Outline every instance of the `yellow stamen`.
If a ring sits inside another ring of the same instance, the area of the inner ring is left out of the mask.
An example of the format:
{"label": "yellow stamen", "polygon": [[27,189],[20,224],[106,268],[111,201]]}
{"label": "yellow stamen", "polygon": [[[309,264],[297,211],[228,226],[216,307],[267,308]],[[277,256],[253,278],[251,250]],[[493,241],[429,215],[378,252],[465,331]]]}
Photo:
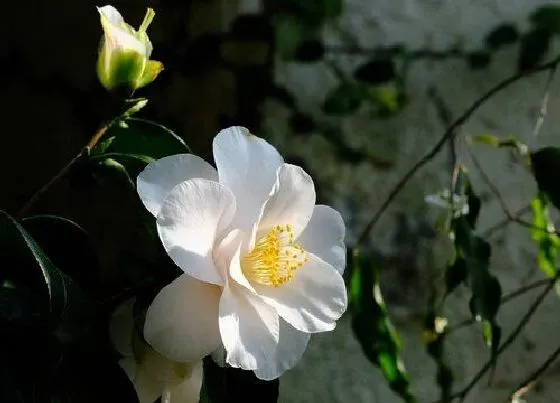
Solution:
{"label": "yellow stamen", "polygon": [[253,250],[242,258],[241,265],[243,271],[247,278],[258,284],[277,287],[292,279],[297,269],[303,266],[308,259],[306,251],[294,240],[292,225],[277,225],[264,236],[258,240]]}

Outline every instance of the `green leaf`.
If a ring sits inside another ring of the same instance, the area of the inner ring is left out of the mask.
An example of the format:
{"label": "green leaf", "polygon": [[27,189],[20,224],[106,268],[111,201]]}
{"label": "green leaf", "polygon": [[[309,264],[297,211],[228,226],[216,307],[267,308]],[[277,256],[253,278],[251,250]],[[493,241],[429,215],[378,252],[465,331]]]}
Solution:
{"label": "green leaf", "polygon": [[246,401],[249,392],[252,401],[266,403],[273,402],[277,402],[279,393],[279,379],[268,381],[264,381],[257,378],[252,371],[247,371],[231,367],[221,368],[208,355],[203,362],[204,374],[200,397],[200,403],[233,403]]}
{"label": "green leaf", "polygon": [[243,14],[236,17],[231,26],[229,34],[231,38],[237,41],[266,41],[272,38],[272,28],[268,17],[263,14]]}
{"label": "green leaf", "polygon": [[329,92],[323,105],[323,110],[327,115],[340,116],[348,115],[358,110],[362,103],[365,97],[364,91],[359,86],[349,83],[345,83],[343,82],[337,87]]}
{"label": "green leaf", "polygon": [[87,403],[96,403],[100,402],[113,403],[138,403],[138,398],[133,386],[128,377],[119,365],[117,359],[104,349],[99,348],[100,343],[98,339],[95,346],[79,346],[75,348],[68,349],[65,353],[53,381],[54,386],[51,393],[51,397],[64,399],[60,401]]}
{"label": "green leaf", "polygon": [[417,402],[410,390],[408,375],[400,356],[400,343],[399,338],[389,319],[387,310],[385,306],[379,285],[379,275],[378,268],[366,257],[354,250],[350,264],[351,269],[350,288],[350,309],[352,316],[352,327],[357,339],[361,346],[363,352],[370,361],[381,370],[390,387],[404,402],[411,403]]}
{"label": "green leaf", "polygon": [[[61,342],[69,342],[84,335],[89,330],[87,325],[91,320],[92,314],[88,299],[75,282],[67,275],[58,269],[37,243],[24,228],[5,212],[0,211],[0,243],[2,247],[0,251],[0,262],[10,262],[4,271],[4,281],[8,280],[17,287],[21,285],[34,290],[45,305],[44,313],[48,315],[49,328],[53,330]],[[56,232],[51,236],[56,237]]]}
{"label": "green leaf", "polygon": [[525,34],[521,39],[521,45],[518,60],[518,70],[521,71],[529,70],[533,68],[543,61],[550,47],[552,36],[552,34],[550,30],[539,28],[534,28]]}
{"label": "green leaf", "polygon": [[298,134],[306,134],[312,132],[316,126],[314,120],[309,116],[300,112],[296,112],[291,116],[289,121],[291,129]]}
{"label": "green leaf", "polygon": [[519,33],[516,26],[510,23],[504,23],[499,25],[487,34],[485,41],[487,45],[490,49],[496,50],[505,46],[510,45],[516,42],[519,38]]}
{"label": "green leaf", "polygon": [[446,289],[445,294],[448,295],[452,293],[461,283],[465,283],[467,279],[468,275],[467,265],[465,259],[461,257],[457,257],[451,265],[449,265],[445,272],[445,279]]}
{"label": "green leaf", "polygon": [[540,192],[544,193],[549,201],[558,209],[560,209],[560,175],[557,174],[560,172],[560,148],[554,147],[544,147],[530,154],[531,159],[532,171]]}
{"label": "green leaf", "polygon": [[396,76],[396,69],[394,61],[391,59],[379,59],[375,58],[358,67],[354,72],[354,76],[356,79],[365,83],[377,85],[393,81]]}
{"label": "green leaf", "polygon": [[68,219],[52,215],[38,215],[22,219],[22,224],[25,229],[49,257],[55,266],[71,278],[86,292],[96,292],[100,282],[98,257],[91,239],[82,227]]}
{"label": "green leaf", "polygon": [[539,192],[531,202],[533,214],[533,228],[531,228],[531,234],[532,238],[536,243],[538,248],[537,257],[539,267],[548,277],[552,277],[556,276],[557,259],[560,246],[560,239],[555,231],[553,223],[549,216],[547,199],[545,193]]}
{"label": "green leaf", "polygon": [[449,401],[451,395],[454,378],[450,367],[446,364],[444,354],[444,346],[446,334],[446,319],[436,316],[435,309],[432,307],[429,311],[424,323],[424,341],[426,345],[426,350],[435,362],[437,367],[436,374],[436,380],[441,392],[440,399],[443,403]]}
{"label": "green leaf", "polygon": [[343,0],[322,0],[324,3],[324,15],[327,20],[335,19],[336,18],[342,15],[343,9]]}
{"label": "green leaf", "polygon": [[491,56],[489,52],[483,51],[474,51],[467,54],[466,60],[469,67],[473,70],[479,70],[488,67],[491,62]]}
{"label": "green leaf", "polygon": [[135,177],[145,165],[155,159],[159,159],[166,156],[183,153],[190,153],[190,150],[183,140],[169,129],[156,123],[146,120],[135,118],[125,119],[125,125],[114,124],[107,132],[103,141],[97,146],[91,150],[90,161],[97,162],[106,158],[111,158],[126,167],[131,176]]}
{"label": "green leaf", "polygon": [[538,8],[530,15],[529,20],[536,28],[558,34],[560,31],[560,6],[556,5],[548,4],[550,5],[545,5]]}
{"label": "green leaf", "polygon": [[[467,172],[463,167],[459,167],[455,188],[455,192],[461,195],[466,195],[470,213],[453,219],[451,225],[451,231],[453,235],[455,252],[455,262],[448,268],[448,272],[457,265],[465,265],[460,268],[466,272],[458,276],[462,282],[466,280],[472,294],[469,303],[469,307],[474,318],[483,323],[483,340],[491,349],[491,358],[495,359],[500,340],[501,330],[496,321],[496,317],[501,303],[502,290],[499,281],[489,270],[490,266],[491,248],[490,244],[477,234],[475,228],[480,210],[481,202],[472,187]],[[457,280],[451,283],[451,285],[457,284]],[[451,274],[446,274],[446,281]]]}
{"label": "green leaf", "polygon": [[307,34],[306,29],[301,20],[291,15],[281,15],[274,20],[275,40],[275,49],[282,59],[287,60],[292,60],[301,44],[304,40]]}
{"label": "green leaf", "polygon": [[320,61],[324,55],[325,51],[322,41],[315,39],[308,39],[310,40],[305,40],[300,43],[294,53],[293,59],[297,61],[307,63]]}

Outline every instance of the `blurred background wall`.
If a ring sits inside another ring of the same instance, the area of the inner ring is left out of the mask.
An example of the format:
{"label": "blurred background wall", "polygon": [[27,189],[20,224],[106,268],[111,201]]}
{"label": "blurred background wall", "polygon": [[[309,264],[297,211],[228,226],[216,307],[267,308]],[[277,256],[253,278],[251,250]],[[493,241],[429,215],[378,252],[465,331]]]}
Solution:
{"label": "blurred background wall", "polygon": [[[290,62],[278,57],[274,33],[263,27],[240,23],[239,15],[264,12],[261,2],[254,0],[165,0],[141,2],[124,0],[112,2],[132,24],[139,24],[148,5],[158,13],[149,32],[155,49],[153,59],[162,60],[167,70],[141,94],[152,100],[141,116],[158,119],[186,140],[195,153],[211,158],[211,140],[220,128],[240,123],[269,139],[289,160],[304,165],[318,183],[320,200],[341,210],[348,225],[348,240],[351,244],[400,177],[431,148],[445,129],[447,119],[457,117],[489,88],[517,71],[520,47],[514,45],[492,52],[492,59],[477,69],[460,57],[425,57],[415,61],[408,70],[406,102],[397,113],[381,116],[366,105],[343,117],[324,114],[324,98],[340,83],[340,74],[349,73],[371,56],[364,49],[401,44],[413,52],[428,49],[436,54],[457,47],[468,53],[482,48],[488,30],[506,21],[514,24],[522,31],[528,29],[528,15],[545,0],[345,0],[342,15],[320,28],[325,47],[320,61],[312,63]],[[94,1],[60,0],[55,3],[38,0],[4,4],[0,46],[3,67],[2,142],[0,208],[13,212],[75,154],[97,128],[105,112],[106,96],[97,82],[94,69],[101,29]],[[447,256],[446,240],[433,228],[442,211],[424,203],[424,196],[448,187],[452,167],[451,150],[447,149],[415,177],[376,226],[368,248],[384,262],[383,287],[390,313],[403,338],[404,360],[413,381],[413,390],[423,403],[438,399],[434,365],[424,350],[421,335],[429,282],[444,267]],[[377,370],[364,358],[352,334],[348,318],[343,318],[333,332],[314,336],[300,364],[281,378],[281,402],[397,402]],[[560,122],[560,78],[552,85],[547,117],[538,137],[531,138],[547,77],[541,74],[520,82],[493,98],[458,133],[457,158],[471,168],[475,188],[484,200],[479,226],[482,231],[504,219],[498,202],[471,164],[464,137],[477,134],[512,135],[531,145],[560,144],[556,127]],[[127,214],[131,196],[116,191],[100,198],[80,189],[78,183],[67,180],[53,188],[33,212],[53,212],[73,217],[90,231],[101,250],[105,269],[110,277],[118,250],[136,247],[138,223]],[[520,380],[555,348],[560,330],[557,296],[550,296],[521,337],[501,359],[491,384],[481,382],[467,402],[502,402]],[[505,293],[539,278],[534,249],[527,230],[511,225],[490,237],[493,246],[492,269],[499,277]],[[482,146],[473,146],[481,164],[513,211],[526,205],[536,190],[530,175],[513,162],[506,152]],[[457,387],[464,385],[490,356],[477,328],[461,329],[450,335],[448,352]],[[559,366],[551,369],[529,396],[531,403],[557,402]],[[535,294],[531,293],[501,308],[498,319],[507,335]],[[447,306],[451,318],[469,318],[467,292],[460,289]],[[560,52],[557,41],[552,41],[545,58]],[[116,219],[122,223],[120,231],[106,231]],[[285,11],[271,7],[267,1],[267,15]],[[247,37],[247,31],[260,33],[257,39]]]}

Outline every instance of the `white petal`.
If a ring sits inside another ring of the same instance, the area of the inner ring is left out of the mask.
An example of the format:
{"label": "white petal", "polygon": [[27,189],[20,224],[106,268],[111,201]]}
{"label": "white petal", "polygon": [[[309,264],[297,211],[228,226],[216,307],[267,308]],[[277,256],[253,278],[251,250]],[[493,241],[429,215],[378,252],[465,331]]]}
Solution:
{"label": "white petal", "polygon": [[236,197],[238,210],[232,227],[247,231],[257,219],[263,202],[267,199],[276,180],[276,172],[283,162],[282,158],[274,147],[264,140],[253,135],[244,127],[231,127],[220,132],[213,141],[213,153],[219,176],[219,181],[230,189]]}
{"label": "white petal", "polygon": [[170,403],[199,403],[200,393],[202,384],[203,374],[203,369],[202,362],[199,362],[192,368],[189,376],[181,383],[172,389],[171,390],[171,396]]}
{"label": "white petal", "polygon": [[258,227],[257,239],[271,230],[274,226],[290,224],[292,226],[294,235],[297,238],[305,228],[311,218],[315,203],[316,195],[314,185],[310,176],[300,167],[289,164],[283,164],[277,174],[277,180],[272,191],[271,195],[262,208],[261,216]]}
{"label": "white petal", "polygon": [[118,362],[120,366],[124,371],[129,379],[133,382],[135,375],[136,377],[137,364],[134,357],[127,357],[123,358]]}
{"label": "white petal", "polygon": [[156,216],[167,194],[178,184],[184,181],[194,178],[201,178],[213,181],[218,181],[217,171],[209,164],[200,157],[190,154],[179,154],[165,157],[148,164],[142,172],[137,176],[137,191],[146,209]]}
{"label": "white petal", "polygon": [[241,287],[232,282],[225,287],[220,300],[220,316],[219,321],[221,338],[227,353],[226,361],[233,367],[249,370],[255,370],[263,363],[268,361],[275,351],[279,335],[279,318],[275,310]]}
{"label": "white petal", "polygon": [[308,333],[298,331],[293,327],[282,319],[279,320],[279,339],[277,349],[274,356],[270,356],[269,360],[262,364],[254,371],[256,376],[260,379],[267,380],[275,379],[281,376],[285,371],[293,368],[300,359],[305,351],[311,335]]}
{"label": "white petal", "polygon": [[168,359],[179,362],[193,362],[199,360],[218,348],[220,344],[220,337],[218,323],[218,310],[220,298],[220,288],[197,280],[187,275],[183,274],[161,290],[147,310],[144,328],[144,336],[147,342],[158,352]]}
{"label": "white petal", "polygon": [[303,248],[317,256],[337,269],[342,275],[346,265],[346,247],[344,242],[345,232],[345,225],[340,213],[328,206],[324,205],[317,205],[314,209],[311,219],[297,241]]}
{"label": "white petal", "polygon": [[[133,30],[124,20],[118,11],[113,6],[106,6],[99,8],[97,8],[100,15],[101,24],[104,31],[104,45],[109,52],[108,57],[112,50],[120,49],[121,50],[131,50],[147,57],[147,48],[145,43],[141,41],[133,34]],[[109,63],[109,56],[106,62]]]}
{"label": "white petal", "polygon": [[308,253],[309,261],[302,267],[297,270],[294,278],[278,287],[255,286],[258,293],[265,301],[276,309],[279,315],[298,330],[311,333],[334,330],[335,322],[344,312],[347,306],[347,295],[343,278],[335,268],[312,254]]}
{"label": "white petal", "polygon": [[245,276],[242,270],[240,258],[242,253],[245,253],[247,246],[247,240],[243,238],[246,236],[240,231],[238,231],[239,239],[237,249],[232,257],[229,262],[229,266],[227,269],[229,276],[236,282],[247,290],[253,294],[257,294],[254,288]]}
{"label": "white petal", "polygon": [[111,317],[109,325],[109,333],[112,344],[119,353],[125,357],[133,357],[132,343],[134,326],[133,309],[136,298],[130,298],[117,307]]}
{"label": "white petal", "polygon": [[179,184],[171,190],[162,205],[156,221],[158,232],[164,247],[175,264],[187,273],[200,280],[215,284],[221,285],[225,282],[219,271],[214,265],[212,253],[216,241],[228,227],[235,212],[235,199],[232,193],[221,184],[204,179],[196,178]]}
{"label": "white petal", "polygon": [[124,22],[124,20],[122,16],[115,7],[114,7],[110,5],[108,5],[101,7],[97,7],[97,9],[100,15],[104,16],[108,21],[109,22],[114,25],[118,25],[120,23]]}

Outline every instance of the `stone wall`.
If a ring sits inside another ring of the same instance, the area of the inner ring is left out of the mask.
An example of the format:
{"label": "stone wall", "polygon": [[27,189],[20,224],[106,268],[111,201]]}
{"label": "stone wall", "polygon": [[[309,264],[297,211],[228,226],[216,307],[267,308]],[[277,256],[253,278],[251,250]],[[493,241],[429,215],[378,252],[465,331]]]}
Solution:
{"label": "stone wall", "polygon": [[[352,243],[367,221],[403,174],[433,146],[445,129],[428,93],[429,87],[435,87],[455,118],[487,90],[516,71],[517,49],[499,51],[487,70],[472,71],[461,61],[422,62],[414,65],[409,82],[411,102],[399,115],[386,120],[374,119],[366,108],[340,122],[346,143],[391,160],[393,165],[388,171],[364,163],[354,166],[338,161],[331,146],[318,132],[303,136],[292,133],[286,122],[287,111],[273,101],[267,105],[266,132],[281,149],[302,158],[322,187],[324,198],[342,211],[348,224],[348,241]],[[429,230],[441,212],[425,203],[424,196],[441,190],[450,180],[450,150],[446,149],[417,174],[377,225],[372,235],[371,248],[386,260],[383,288],[393,320],[404,340],[404,360],[413,381],[413,390],[421,402],[436,401],[435,367],[424,350],[421,339],[422,313],[426,307],[427,283],[442,270],[449,250],[444,239]],[[428,47],[444,51],[460,40],[467,49],[479,49],[487,31],[502,22],[511,21],[526,29],[528,14],[544,1],[526,0],[444,1],[412,0],[349,0],[338,28],[326,28],[327,43],[336,44],[341,30],[353,33],[364,48],[403,42],[413,49]],[[332,333],[315,335],[300,365],[281,379],[281,402],[397,402],[377,370],[366,361],[351,333],[350,322],[347,316]],[[484,230],[505,218],[498,203],[472,166],[464,140],[466,136],[491,133],[500,136],[514,135],[530,145],[560,144],[556,127],[560,121],[560,78],[552,85],[548,115],[537,139],[530,138],[545,87],[546,73],[514,85],[488,102],[459,132],[458,159],[470,167],[475,188],[484,201],[478,228]],[[526,375],[535,368],[557,347],[560,328],[558,297],[550,295],[521,336],[501,358],[491,385],[485,378],[471,394],[466,402],[502,402]],[[535,264],[535,250],[526,229],[512,225],[490,237],[493,249],[491,270],[500,278],[504,294],[542,277]],[[276,79],[296,94],[301,108],[327,124],[333,121],[321,115],[320,107],[326,94],[336,83],[336,79],[324,64],[279,63],[276,72]],[[513,211],[528,204],[535,191],[535,185],[530,175],[512,160],[505,151],[475,145],[475,151],[482,165]],[[457,389],[465,385],[487,359],[489,354],[481,339],[480,330],[473,326],[452,333],[447,344],[447,354],[455,375]],[[553,367],[527,396],[530,403],[556,402],[558,366]],[[506,337],[539,290],[503,306],[498,317]],[[449,301],[447,311],[452,324],[469,317],[467,290],[462,289]],[[336,55],[334,60],[349,72],[364,58]],[[560,50],[557,43],[549,55]]]}

